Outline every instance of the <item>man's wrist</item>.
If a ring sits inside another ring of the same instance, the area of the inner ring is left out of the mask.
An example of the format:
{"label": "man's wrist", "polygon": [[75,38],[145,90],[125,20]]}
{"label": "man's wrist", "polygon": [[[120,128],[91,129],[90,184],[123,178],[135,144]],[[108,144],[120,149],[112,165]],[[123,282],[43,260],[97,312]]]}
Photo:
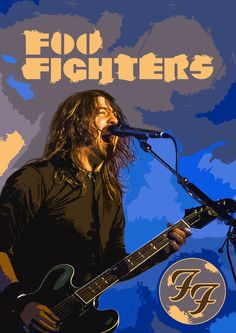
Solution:
{"label": "man's wrist", "polygon": [[24,287],[22,283],[18,282],[15,282],[10,284],[3,290],[2,295],[4,302],[4,304],[8,310],[12,312],[19,313],[23,310],[26,304],[29,303],[28,297],[24,291]]}

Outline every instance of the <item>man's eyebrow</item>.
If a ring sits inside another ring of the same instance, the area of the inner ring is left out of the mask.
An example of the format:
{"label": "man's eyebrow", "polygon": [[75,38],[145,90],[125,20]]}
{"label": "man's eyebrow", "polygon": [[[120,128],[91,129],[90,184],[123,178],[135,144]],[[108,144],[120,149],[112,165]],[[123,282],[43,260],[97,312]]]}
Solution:
{"label": "man's eyebrow", "polygon": [[99,110],[100,109],[104,109],[108,110],[109,108],[105,106],[101,106],[96,108]]}
{"label": "man's eyebrow", "polygon": [[104,110],[112,112],[113,114],[117,114],[117,111],[112,108],[105,106],[99,106],[96,108],[98,112],[100,109],[104,109]]}
{"label": "man's eyebrow", "polygon": [[113,109],[112,107],[104,106],[97,106],[96,108],[96,112],[98,112],[102,109],[104,109],[104,110],[109,112],[109,111],[114,115],[115,115],[117,118],[118,114],[117,110]]}

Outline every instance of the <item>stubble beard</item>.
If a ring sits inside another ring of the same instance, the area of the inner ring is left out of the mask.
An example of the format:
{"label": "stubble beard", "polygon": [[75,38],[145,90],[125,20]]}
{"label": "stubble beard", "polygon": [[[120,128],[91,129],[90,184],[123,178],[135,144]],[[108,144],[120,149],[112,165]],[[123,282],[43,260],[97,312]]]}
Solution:
{"label": "stubble beard", "polygon": [[103,161],[112,159],[112,158],[114,155],[114,147],[110,142],[109,144],[105,142],[101,139],[98,145],[97,146],[97,154],[100,159],[103,160]]}

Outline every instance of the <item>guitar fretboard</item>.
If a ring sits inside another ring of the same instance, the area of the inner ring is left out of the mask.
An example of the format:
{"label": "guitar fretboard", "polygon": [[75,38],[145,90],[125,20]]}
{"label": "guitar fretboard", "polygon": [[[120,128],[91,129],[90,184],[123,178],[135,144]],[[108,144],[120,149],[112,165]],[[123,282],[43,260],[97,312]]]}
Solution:
{"label": "guitar fretboard", "polygon": [[[82,309],[86,309],[86,304],[89,304],[107,289],[119,281],[156,254],[162,249],[170,245],[170,241],[167,236],[171,229],[178,228],[183,228],[188,227],[201,228],[216,218],[217,213],[208,206],[203,206],[193,210],[193,212],[189,214],[170,227],[140,248],[126,257],[104,272],[96,277],[80,288],[76,290],[73,294],[69,296],[52,308],[52,309],[61,319],[65,318],[74,312],[73,306],[78,303]],[[229,206],[233,213],[236,209],[235,201],[232,203],[228,198],[217,202],[218,205],[223,205],[224,209]],[[204,221],[202,219],[205,212]]]}
{"label": "guitar fretboard", "polygon": [[107,289],[130,273],[146,261],[157,253],[162,249],[169,246],[170,241],[167,237],[167,233],[173,228],[180,227],[178,228],[189,227],[189,226],[183,218],[173,226],[167,229],[162,233],[156,237],[134,252],[130,254],[113,266],[86,284],[74,293],[80,300],[81,298],[83,302],[88,303],[97,297]]}

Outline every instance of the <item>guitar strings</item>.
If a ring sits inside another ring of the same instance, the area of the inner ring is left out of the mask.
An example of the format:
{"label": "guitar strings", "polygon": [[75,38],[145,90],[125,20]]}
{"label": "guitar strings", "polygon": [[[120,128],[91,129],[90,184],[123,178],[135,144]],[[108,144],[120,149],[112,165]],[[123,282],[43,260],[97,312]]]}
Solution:
{"label": "guitar strings", "polygon": [[[73,294],[62,301],[52,308],[52,310],[58,313],[59,317],[66,316],[72,314],[74,311],[71,310],[69,306],[70,306],[75,302],[77,302],[77,295]],[[90,290],[86,290],[87,289],[86,285],[80,289],[80,293],[82,300],[87,297],[91,302],[95,297],[95,296],[91,294],[91,289]],[[102,275],[102,277],[109,283],[107,284],[114,283],[120,279],[118,279],[114,275],[113,276],[111,271],[109,271]],[[101,279],[101,276],[99,276],[91,283],[95,285],[92,289],[93,290],[95,294],[99,294],[99,291],[95,291],[98,286],[101,290],[101,288],[100,283],[105,283],[103,280],[99,283],[96,284],[97,280]],[[135,253],[130,255],[133,257],[132,264],[135,265],[139,264],[140,258],[140,253],[136,252]],[[142,251],[142,255],[149,254],[150,254],[150,242],[144,246]],[[164,244],[162,243],[166,242],[166,237],[163,235],[164,238],[158,241],[158,243],[154,245],[155,247],[159,246],[161,248]],[[181,224],[185,226],[184,220],[181,220],[172,227],[180,226]],[[131,264],[126,262],[126,265],[131,267],[132,268]],[[190,215],[196,215],[193,213],[188,216],[190,220]],[[158,240],[153,239],[155,240],[151,241],[153,243]],[[151,256],[155,254],[153,252]],[[83,292],[85,288],[85,294],[84,292]]]}
{"label": "guitar strings", "polygon": [[[64,300],[59,303],[52,309],[62,316],[63,314],[64,316],[64,311],[68,310],[68,306],[72,305],[73,302],[77,302],[75,298],[73,300],[71,295],[66,300]],[[109,283],[113,282],[113,283],[118,280],[114,275],[113,276],[111,270],[104,275],[103,276],[104,279]],[[134,256],[133,254],[133,258],[132,263],[135,265],[139,263],[140,259],[140,254],[136,252]],[[81,296],[82,294],[82,298],[87,298],[87,297],[91,298],[90,295],[92,295],[92,300],[94,297],[89,290],[86,292],[84,294],[82,289],[84,288],[83,286],[81,290],[80,291]],[[150,254],[150,247],[148,250],[148,248],[141,252],[145,255],[146,253]],[[160,244],[164,241],[166,241],[166,239],[162,239],[164,240],[159,241],[157,245],[154,246],[158,246],[163,247],[161,246],[165,244]],[[99,277],[95,280],[101,279],[101,277]],[[71,314],[72,313],[74,312],[70,310]],[[95,285],[95,288],[99,286]],[[114,277],[116,278],[114,282]],[[130,264],[131,268],[133,267]],[[104,280],[103,283],[105,283]]]}
{"label": "guitar strings", "polygon": [[[61,302],[60,306],[57,305],[53,310],[57,312],[60,318],[64,319],[67,316],[73,313],[73,312],[70,308],[70,306],[74,303],[72,302],[77,302],[76,300],[72,299],[69,300]],[[114,281],[114,276],[109,272],[104,276],[107,282],[111,285],[111,283],[114,283],[119,280],[116,277]],[[89,290],[82,295],[83,296],[92,300],[93,298],[94,300],[94,294],[93,296]],[[140,259],[140,258],[139,254],[137,258],[134,257],[134,260],[132,261],[134,264],[139,263]],[[136,255],[137,257],[137,254]]]}
{"label": "guitar strings", "polygon": [[[68,309],[68,306],[72,304],[75,300],[76,299],[71,299],[71,295],[68,299],[64,300],[55,306],[53,309],[61,313],[62,316],[64,310]],[[103,276],[106,280],[109,283],[113,283],[117,281],[117,277],[114,281],[114,278],[116,276],[113,276],[111,270],[104,275]],[[82,294],[82,298],[86,298],[87,297],[91,298],[91,294],[92,296],[91,301],[94,297],[89,290],[84,293],[83,292],[83,288],[84,288],[83,286],[81,290],[80,291],[81,296]],[[135,265],[139,263],[140,259],[140,254],[138,253],[136,253],[132,255],[133,257],[132,263]],[[157,243],[155,246],[159,246],[161,247],[165,244],[161,244],[167,239],[163,239]],[[146,254],[146,253],[150,254],[150,248],[146,248],[143,252],[142,250],[142,254]],[[98,278],[95,280],[98,280],[99,276]],[[97,287],[96,285],[94,289]]]}
{"label": "guitar strings", "polygon": [[[61,302],[61,304],[59,304],[53,309],[56,310],[58,313],[60,318],[61,317],[65,317],[73,313],[69,306],[71,306],[73,302],[78,302],[74,299],[71,299],[71,298]],[[109,283],[114,283],[119,280],[116,277],[114,281],[114,275],[111,275],[111,272],[107,272],[105,275],[106,279]],[[135,256],[132,262],[134,264],[139,263],[140,259],[140,256],[137,252],[136,255],[136,259]],[[93,294],[91,298],[91,294],[89,290],[88,292],[84,293],[85,294],[81,296],[88,297],[92,300],[93,298],[94,300],[94,296]],[[161,243],[160,240],[158,246],[166,245],[164,244],[160,244],[164,242],[162,241]],[[148,250],[148,254],[150,254],[149,248],[144,250]],[[145,255],[147,251],[143,251],[143,252]]]}

